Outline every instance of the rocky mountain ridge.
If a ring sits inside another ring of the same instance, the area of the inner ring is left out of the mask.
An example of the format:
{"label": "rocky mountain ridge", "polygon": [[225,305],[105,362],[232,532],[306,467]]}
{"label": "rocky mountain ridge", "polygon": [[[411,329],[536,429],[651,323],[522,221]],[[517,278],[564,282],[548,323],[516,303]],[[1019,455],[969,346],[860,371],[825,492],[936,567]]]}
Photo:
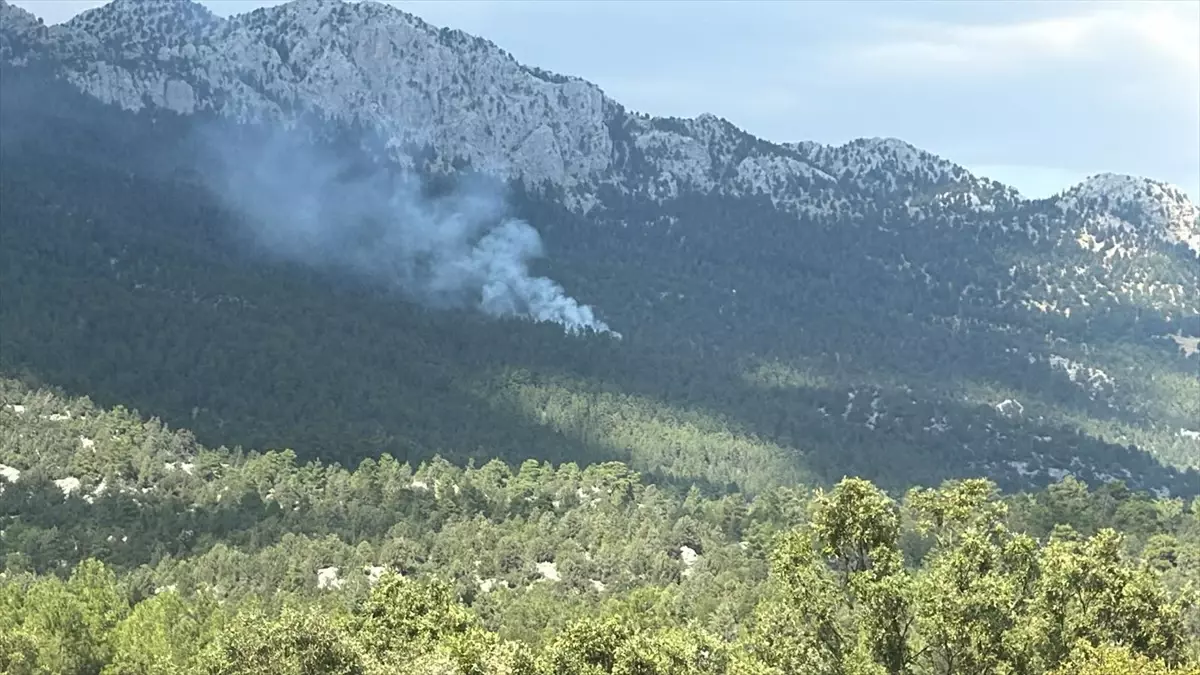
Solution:
{"label": "rocky mountain ridge", "polygon": [[[62,25],[47,27],[27,12],[0,0],[0,59],[20,63],[50,61],[64,78],[101,100],[134,111],[150,105],[186,114],[208,111],[239,120],[288,120],[300,110],[377,129],[400,162],[414,163],[415,148],[433,147],[443,169],[464,161],[475,169],[534,185],[558,187],[571,208],[586,213],[598,205],[604,187],[662,202],[685,191],[766,197],[788,211],[815,218],[857,213],[869,204],[903,208],[915,219],[943,213],[1013,211],[1026,203],[1016,191],[896,139],[862,138],[837,147],[810,142],[776,144],[755,138],[711,114],[691,119],[666,119],[631,113],[591,83],[525,66],[491,42],[454,30],[440,29],[387,4],[333,0],[300,0],[223,19],[191,0],[118,0],[81,14]],[[1147,178],[1099,175],[1065,192],[1054,202],[1062,211],[1075,210],[1119,223],[1134,212],[1162,242],[1183,244],[1200,256],[1200,212],[1179,189]]]}

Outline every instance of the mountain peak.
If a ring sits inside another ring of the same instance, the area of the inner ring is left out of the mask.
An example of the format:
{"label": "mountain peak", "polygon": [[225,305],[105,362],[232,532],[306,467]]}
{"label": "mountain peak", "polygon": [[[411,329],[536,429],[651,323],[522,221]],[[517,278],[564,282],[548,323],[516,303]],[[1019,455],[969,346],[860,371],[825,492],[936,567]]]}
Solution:
{"label": "mountain peak", "polygon": [[0,60],[7,61],[14,59],[17,55],[25,52],[30,45],[44,40],[48,31],[42,20],[31,13],[4,0],[0,0]]}
{"label": "mountain peak", "polygon": [[1073,187],[1067,192],[1076,192],[1082,195],[1097,197],[1103,195],[1113,198],[1131,199],[1141,195],[1181,206],[1195,208],[1184,191],[1178,186],[1144,177],[1108,172],[1091,175]]}
{"label": "mountain peak", "polygon": [[0,0],[0,58],[8,58],[11,54],[16,45],[11,43],[22,39],[29,40],[29,36],[46,35],[46,28],[41,19],[15,5],[11,5],[7,0]]}
{"label": "mountain peak", "polygon": [[437,32],[437,28],[425,22],[418,17],[391,5],[369,0],[291,0],[282,4],[259,8],[250,12],[232,17],[233,22],[241,22],[253,17],[271,17],[293,26],[297,29],[310,31],[339,22],[348,22],[354,24],[379,23],[383,26],[394,26],[398,24],[432,33]]}
{"label": "mountain peak", "polygon": [[[1063,193],[1057,201],[1060,208],[1085,214],[1099,212],[1123,222],[1125,228],[1148,231],[1170,244],[1182,244],[1200,256],[1200,210],[1179,186],[1142,177],[1113,173],[1100,173],[1090,177]],[[1132,224],[1141,222],[1143,226],[1135,228]]]}
{"label": "mountain peak", "polygon": [[882,168],[916,177],[924,177],[936,182],[953,182],[962,180],[970,174],[961,167],[899,139],[887,137],[855,138],[839,146],[834,146],[813,142],[793,143],[791,147],[812,160],[823,170],[835,176],[839,176],[848,170],[856,176]]}
{"label": "mountain peak", "polygon": [[6,27],[10,26],[16,28],[24,27],[28,28],[43,23],[36,16],[24,9],[10,3],[6,0],[0,0],[0,20]]}
{"label": "mountain peak", "polygon": [[111,29],[117,27],[110,24],[114,18],[132,18],[135,22],[140,18],[147,18],[163,16],[174,16],[184,18],[198,18],[216,23],[222,21],[203,5],[193,0],[113,0],[105,4],[82,12],[65,23],[82,29],[91,28]]}
{"label": "mountain peak", "polygon": [[[643,187],[655,195],[674,195],[682,185],[710,191],[721,181],[727,194],[760,193],[800,211],[833,212],[836,199],[899,204],[909,209],[1004,210],[1022,201],[1017,191],[895,137],[863,137],[835,146],[812,142],[777,144],[755,137],[710,112],[688,120],[627,113],[592,83],[519,63],[508,52],[484,38],[432,25],[396,7],[371,0],[295,0],[222,19],[194,0],[115,0],[48,30],[31,14],[0,0],[0,57],[11,63],[30,57],[58,60],[65,78],[102,101],[135,111],[151,104],[183,113],[210,111],[239,120],[283,119],[299,110],[319,111],[324,118],[372,127],[405,164],[413,160],[404,148],[432,148],[442,168],[464,162],[481,171],[579,191],[566,197],[581,207],[592,202],[597,184],[614,181],[614,167],[645,172]],[[1093,204],[1101,195],[1144,214],[1166,238],[1200,251],[1194,205],[1175,187],[1132,177],[1101,173],[1063,197]]]}
{"label": "mountain peak", "polygon": [[993,210],[1000,206],[1017,202],[1020,198],[1016,190],[985,178],[976,176],[961,166],[895,137],[863,137],[835,146],[812,142],[791,143],[787,146],[800,154],[807,162],[835,179],[851,181],[891,195],[906,193],[907,199],[921,201],[932,200],[978,209]]}
{"label": "mountain peak", "polygon": [[127,56],[151,53],[147,48],[176,47],[189,43],[222,24],[223,20],[202,5],[192,0],[114,0],[108,4],[85,11],[63,24],[64,29],[89,36],[111,51],[117,51]]}

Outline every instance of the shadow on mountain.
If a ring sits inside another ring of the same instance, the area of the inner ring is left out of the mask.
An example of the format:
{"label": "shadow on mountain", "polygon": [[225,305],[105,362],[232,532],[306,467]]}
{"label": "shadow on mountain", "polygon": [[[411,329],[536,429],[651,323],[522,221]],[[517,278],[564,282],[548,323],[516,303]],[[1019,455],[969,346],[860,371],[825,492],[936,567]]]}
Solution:
{"label": "shadow on mountain", "polygon": [[[658,416],[670,420],[688,413],[722,428],[731,436],[764,441],[747,449],[737,462],[760,464],[762,471],[737,483],[741,488],[754,490],[787,481],[797,468],[819,482],[833,482],[845,475],[860,475],[895,490],[913,483],[933,485],[949,478],[994,475],[1005,489],[1022,489],[1052,482],[1061,470],[1094,482],[1126,478],[1125,469],[1131,473],[1130,486],[1167,487],[1175,494],[1195,494],[1200,488],[1195,471],[1182,472],[1138,448],[1087,435],[1058,422],[1002,413],[991,405],[973,405],[948,397],[930,397],[887,386],[848,387],[836,382],[768,388],[747,380],[739,368],[714,361],[690,361],[625,346],[577,346],[576,356],[594,350],[605,356],[571,362],[529,352],[521,359],[529,389],[552,392],[564,388],[556,383],[565,378],[578,386],[576,401],[585,401],[628,426],[637,425],[636,412],[644,401],[657,401]],[[665,422],[645,433],[642,452],[666,445],[655,462],[685,475],[697,475],[705,470],[671,454],[666,439],[676,432]],[[872,398],[877,394],[883,402],[879,423],[872,428]],[[580,369],[581,361],[604,362],[603,369]],[[785,449],[784,463],[771,453],[772,447]],[[855,402],[857,409],[843,419],[848,402]],[[938,428],[938,421],[948,421],[947,428]]]}
{"label": "shadow on mountain", "polygon": [[[3,304],[0,308],[0,366],[110,406],[122,404],[194,432],[204,444],[296,449],[298,456],[350,464],[384,452],[413,463],[439,454],[457,463],[492,459],[590,463],[630,459],[636,469],[670,484],[757,490],[774,484],[858,474],[892,487],[982,473],[1042,453],[1044,469],[1070,469],[1075,455],[1099,472],[1141,474],[1147,485],[1169,485],[1175,493],[1198,493],[1195,473],[1181,474],[1144,453],[1051,424],[1012,421],[992,408],[962,404],[946,393],[958,385],[991,382],[1078,414],[1096,414],[1077,390],[1021,363],[1024,351],[1046,352],[1042,336],[963,334],[912,317],[914,311],[951,317],[958,298],[916,291],[882,270],[835,259],[830,252],[859,256],[862,231],[809,227],[767,212],[751,198],[706,215],[709,224],[686,234],[652,226],[629,233],[599,232],[545,200],[516,199],[561,258],[546,266],[584,300],[612,313],[626,340],[563,337],[558,327],[420,309],[393,296],[310,270],[265,261],[229,245],[229,217],[194,180],[191,121],[168,113],[122,113],[57,83],[11,78],[0,103],[0,189],[6,197],[0,220]],[[746,380],[751,359],[788,361],[820,353],[826,383],[766,389]],[[852,386],[872,381],[891,398],[912,397],[899,415],[872,431],[859,419],[840,423]],[[756,227],[721,239],[712,218]],[[949,431],[930,434],[923,428],[940,417],[954,420]],[[516,371],[528,371],[522,380],[493,389]],[[1016,476],[1006,485],[1016,488],[1041,479]],[[695,212],[715,211],[701,200]]]}
{"label": "shadow on mountain", "polygon": [[[704,358],[724,360],[752,355],[761,362],[814,363],[827,374],[911,387],[919,392],[955,392],[965,385],[982,385],[1039,400],[1068,414],[1137,425],[1146,420],[1132,403],[1144,403],[1144,391],[1122,387],[1115,392],[1096,387],[1083,375],[1072,376],[1051,362],[1062,357],[1093,363],[1081,350],[1109,357],[1133,344],[1158,345],[1162,357],[1154,362],[1165,370],[1178,370],[1159,336],[1177,329],[1188,317],[1164,319],[1161,312],[1137,306],[1106,308],[1103,315],[1072,320],[1012,306],[988,308],[962,305],[955,290],[929,291],[899,277],[877,274],[869,260],[873,253],[839,235],[829,236],[824,227],[793,221],[797,242],[791,245],[795,255],[781,255],[784,244],[771,245],[779,236],[767,236],[764,255],[755,236],[748,246],[729,236],[725,244],[731,252],[710,254],[721,242],[696,247],[688,256],[671,249],[659,227],[646,223],[647,235],[618,228],[589,242],[587,251],[578,243],[595,224],[583,223],[560,210],[535,220],[557,252],[565,253],[554,272],[572,280],[571,287],[588,286],[590,279],[604,279],[620,315],[612,320],[632,341],[659,341]],[[698,218],[687,242],[719,229],[720,225]],[[1136,364],[1143,369],[1150,365],[1140,353]],[[991,270],[998,279],[1007,275],[1000,270]],[[965,275],[955,287],[971,283]],[[750,221],[752,213],[736,215]],[[989,270],[981,260],[976,269]],[[625,282],[637,278],[643,285]]]}

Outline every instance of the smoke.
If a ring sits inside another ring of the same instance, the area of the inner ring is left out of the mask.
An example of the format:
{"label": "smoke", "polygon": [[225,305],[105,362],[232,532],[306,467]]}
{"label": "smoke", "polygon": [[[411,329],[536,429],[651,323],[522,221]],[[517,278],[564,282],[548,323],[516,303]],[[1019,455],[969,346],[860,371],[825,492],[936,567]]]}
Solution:
{"label": "smoke", "polygon": [[252,138],[230,136],[226,131],[207,129],[202,140],[213,166],[206,174],[211,186],[223,202],[240,216],[251,240],[264,252],[279,259],[352,274],[393,289],[422,304],[440,308],[474,308],[491,317],[514,317],[559,324],[569,333],[606,332],[620,338],[589,307],[574,300],[555,280],[531,275],[530,262],[545,255],[540,235],[527,221],[506,217],[506,202],[499,187],[479,179],[463,179],[448,193],[430,197],[419,185],[370,164],[339,158],[283,131]]}

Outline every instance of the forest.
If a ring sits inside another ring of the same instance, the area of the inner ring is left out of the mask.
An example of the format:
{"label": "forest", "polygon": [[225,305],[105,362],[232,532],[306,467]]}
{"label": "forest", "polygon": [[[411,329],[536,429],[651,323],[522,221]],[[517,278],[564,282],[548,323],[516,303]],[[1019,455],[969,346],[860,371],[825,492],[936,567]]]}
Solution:
{"label": "forest", "polygon": [[59,392],[4,379],[0,411],[0,669],[8,673],[644,673],[1182,673],[1200,663],[1200,611],[1193,596],[1200,559],[1200,501],[1155,497],[1114,482],[1093,487],[1069,477],[1038,491],[1004,495],[987,479],[965,479],[892,494],[863,479],[845,478],[827,487],[777,487],[752,495],[654,483],[620,462],[454,465],[437,458],[413,467],[384,455],[350,469],[279,452],[205,447],[191,435],[120,407],[109,410]]}
{"label": "forest", "polygon": [[[1047,261],[988,227],[989,242],[967,235],[956,211],[933,223],[889,223],[905,237],[888,241],[866,236],[867,222],[896,215],[860,214],[842,223],[800,222],[751,199],[719,201],[697,194],[664,205],[613,199],[593,218],[570,213],[550,194],[512,185],[512,212],[537,226],[551,253],[533,270],[561,281],[572,294],[596,306],[625,339],[564,338],[559,327],[424,308],[383,289],[298,264],[279,263],[237,244],[238,220],[202,187],[190,121],[165,112],[117,112],[61,85],[10,71],[5,87],[34,91],[0,100],[3,208],[0,212],[0,367],[7,376],[33,378],[111,406],[128,405],[195,433],[205,444],[293,448],[300,457],[351,464],[384,453],[415,464],[438,455],[461,466],[470,460],[619,461],[656,478],[756,491],[774,485],[862,476],[890,489],[986,474],[1005,490],[1042,487],[1066,469],[1090,481],[1121,475],[1134,487],[1197,495],[1196,443],[1178,432],[1200,418],[1200,380],[1166,334],[1190,330],[1185,306],[1127,312],[1130,305],[1096,296],[1069,321],[961,295],[967,286],[1007,283],[1008,256],[1022,256],[1030,268],[1073,266],[1107,274],[1082,257]],[[1095,390],[1051,367],[1052,358],[1111,374],[1113,386]],[[1196,271],[1165,255],[1148,256],[1153,276],[1184,284]],[[933,270],[941,281],[931,288],[875,261],[901,258]],[[326,143],[367,167],[356,132],[341,130]],[[998,408],[1005,399],[1021,402],[1020,416]],[[644,222],[645,228],[618,227],[614,220]],[[681,221],[671,228],[653,224],[668,216]],[[745,230],[731,240],[727,222]]]}

